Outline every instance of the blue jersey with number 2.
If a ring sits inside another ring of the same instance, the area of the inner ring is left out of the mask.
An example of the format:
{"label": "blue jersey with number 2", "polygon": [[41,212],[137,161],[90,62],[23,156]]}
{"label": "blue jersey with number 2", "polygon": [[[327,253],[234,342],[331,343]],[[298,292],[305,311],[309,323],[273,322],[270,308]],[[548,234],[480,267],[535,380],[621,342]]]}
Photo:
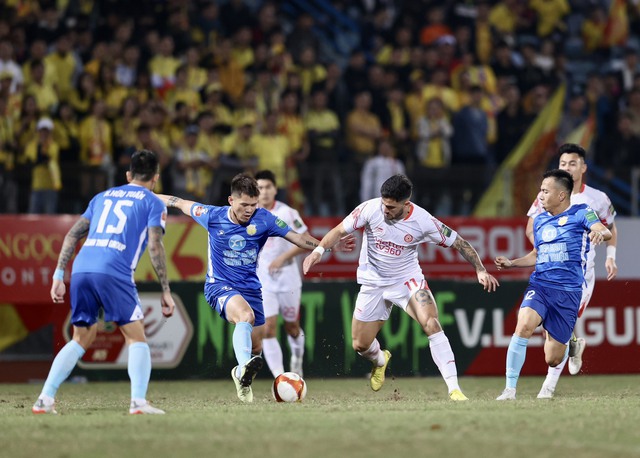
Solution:
{"label": "blue jersey with number 2", "polygon": [[546,287],[567,291],[581,291],[587,262],[587,254],[590,249],[590,240],[588,236],[591,226],[600,221],[598,214],[584,203],[569,207],[566,211],[554,216],[547,212],[542,213],[534,219],[534,241],[537,254],[535,270],[532,274],[530,280],[531,285]]}
{"label": "blue jersey with number 2", "polygon": [[209,259],[207,273],[207,282],[211,283],[220,282],[240,290],[256,290],[262,288],[256,272],[258,254],[268,238],[272,236],[284,237],[290,230],[289,226],[270,212],[262,208],[258,208],[246,224],[237,224],[231,221],[229,213],[232,209],[228,206],[218,207],[193,203],[190,216],[207,230],[209,235]]}
{"label": "blue jersey with number 2", "polygon": [[138,185],[129,184],[123,186],[112,188],[95,196],[82,216],[90,221],[89,233],[73,264],[72,273],[102,273],[133,282],[133,273],[143,252],[146,248],[148,227],[165,227],[167,211],[162,201],[148,189]]}

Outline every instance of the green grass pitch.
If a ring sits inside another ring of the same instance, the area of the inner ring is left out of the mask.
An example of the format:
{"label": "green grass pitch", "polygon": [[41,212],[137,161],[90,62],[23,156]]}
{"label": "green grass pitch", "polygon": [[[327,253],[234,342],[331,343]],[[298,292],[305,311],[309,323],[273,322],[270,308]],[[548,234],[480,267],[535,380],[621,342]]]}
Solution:
{"label": "green grass pitch", "polygon": [[0,385],[0,457],[92,457],[213,457],[395,457],[537,457],[583,458],[588,457],[640,457],[640,376],[567,376],[560,381],[555,399],[544,401],[535,398],[544,377],[526,377],[519,380],[518,401],[501,403],[494,400],[503,388],[503,378],[461,378],[461,386],[471,401],[456,404],[448,400],[444,383],[440,378],[389,378],[380,393],[371,392],[366,379],[309,379],[307,400],[298,404],[279,404],[271,399],[269,380],[256,380],[254,384],[255,403],[248,405],[238,402],[232,380],[171,382],[151,381],[148,397],[154,405],[168,411],[165,416],[128,416],[129,383],[64,384],[58,394],[58,415],[32,415],[30,409],[40,390],[41,385]]}

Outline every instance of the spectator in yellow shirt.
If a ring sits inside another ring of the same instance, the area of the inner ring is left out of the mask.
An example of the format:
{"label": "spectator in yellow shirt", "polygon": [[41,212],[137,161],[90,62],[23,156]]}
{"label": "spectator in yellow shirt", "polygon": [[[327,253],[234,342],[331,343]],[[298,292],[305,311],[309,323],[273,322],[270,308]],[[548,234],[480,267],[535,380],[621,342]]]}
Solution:
{"label": "spectator in yellow shirt", "polygon": [[159,51],[149,62],[149,69],[151,76],[151,82],[154,88],[159,89],[166,89],[172,86],[175,80],[175,73],[177,69],[181,64],[180,60],[173,56],[174,47],[174,43],[171,36],[165,36],[160,40],[159,47]]}
{"label": "spectator in yellow shirt", "polygon": [[106,106],[104,101],[98,100],[93,103],[91,115],[84,119],[80,125],[80,158],[83,163],[90,166],[99,166],[112,164],[113,160],[112,135],[112,131],[110,123],[106,119]]}
{"label": "spectator in yellow shirt", "polygon": [[370,111],[372,100],[369,92],[364,91],[357,94],[354,101],[354,108],[348,115],[346,121],[346,144],[353,154],[353,160],[358,164],[363,164],[370,157],[375,156],[376,146],[376,142],[382,137],[382,130],[379,118]]}
{"label": "spectator in yellow shirt", "polygon": [[166,105],[171,109],[175,108],[176,103],[181,102],[187,105],[189,111],[189,115],[192,119],[196,117],[201,108],[202,104],[200,94],[189,86],[188,77],[188,66],[185,64],[177,68],[175,75],[175,85],[168,91],[166,99]]}
{"label": "spectator in yellow shirt", "polygon": [[62,102],[58,107],[57,117],[54,121],[53,139],[58,145],[60,149],[60,156],[59,158],[61,163],[71,163],[75,165],[79,162],[79,153],[80,149],[79,136],[79,124],[75,113],[71,105],[67,102]]}
{"label": "spectator in yellow shirt", "polygon": [[566,25],[562,20],[571,10],[567,0],[530,0],[529,7],[537,13],[537,35],[540,37],[546,37],[550,35],[555,31],[566,32]]}
{"label": "spectator in yellow shirt", "polygon": [[27,146],[24,153],[24,162],[33,165],[32,174],[31,192],[29,204],[29,213],[36,213],[55,214],[57,210],[58,198],[58,193],[62,187],[61,174],[59,164],[59,147],[53,139],[52,133],[54,126],[51,118],[41,118],[37,124],[37,138],[31,141]]}
{"label": "spectator in yellow shirt", "polygon": [[263,132],[257,136],[254,144],[256,154],[258,158],[258,168],[271,170],[275,174],[277,182],[280,184],[278,199],[286,201],[286,191],[288,187],[288,183],[286,173],[287,160],[291,154],[289,141],[285,135],[281,134],[278,130],[278,113],[273,111],[266,114]]}
{"label": "spectator in yellow shirt", "polygon": [[55,51],[47,56],[45,60],[52,70],[53,83],[61,100],[66,101],[71,94],[76,77],[80,69],[79,63],[71,50],[72,44],[68,32],[59,36],[55,46]]}
{"label": "spectator in yellow shirt", "polygon": [[53,113],[57,107],[58,99],[56,92],[52,84],[44,79],[45,74],[43,61],[33,61],[31,67],[31,82],[24,92],[27,94],[33,95],[35,97],[39,110],[44,113]]}

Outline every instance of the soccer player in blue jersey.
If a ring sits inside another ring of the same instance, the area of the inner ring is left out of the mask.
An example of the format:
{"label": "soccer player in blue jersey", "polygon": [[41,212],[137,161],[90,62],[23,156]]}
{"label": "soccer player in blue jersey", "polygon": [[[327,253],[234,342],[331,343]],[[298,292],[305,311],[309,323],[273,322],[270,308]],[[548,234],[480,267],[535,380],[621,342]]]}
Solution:
{"label": "soccer player in blue jersey", "polygon": [[127,177],[129,184],[107,190],[95,196],[84,213],[66,235],[60,252],[51,290],[51,297],[54,303],[63,303],[65,294],[64,271],[75,250],[78,240],[87,237],[73,264],[71,279],[71,322],[73,326],[73,339],[62,348],[55,358],[42,391],[32,409],[34,414],[55,413],[54,397],[60,385],[69,375],[96,337],[99,309],[104,309],[104,320],[118,323],[128,346],[128,371],[131,382],[131,395],[130,414],[165,414],[162,410],[152,407],[145,399],[151,371],[150,350],[145,337],[142,312],[133,275],[139,259],[148,242],[151,261],[162,287],[161,306],[164,317],[171,317],[175,306],[167,277],[165,250],[162,242],[167,212],[166,207],[152,191],[159,178],[158,159],[152,151],[142,150],[133,154]]}
{"label": "soccer player in blue jersey", "polygon": [[[235,384],[238,398],[244,402],[253,402],[253,393],[251,387],[253,379],[264,363],[261,354],[265,319],[262,302],[261,285],[256,272],[258,254],[269,237],[281,237],[302,248],[313,250],[320,242],[306,233],[296,233],[283,221],[264,208],[257,208],[260,191],[255,178],[240,173],[231,180],[231,194],[228,199],[230,206],[211,206],[166,195],[158,195],[169,207],[176,207],[205,228],[209,234],[209,262],[204,291],[208,303],[227,321],[236,325],[233,334],[233,346],[238,365],[232,369],[231,376]],[[349,252],[353,249],[354,241],[352,237],[339,241],[335,249]]]}
{"label": "soccer player in blue jersey", "polygon": [[587,263],[587,254],[591,247],[611,238],[612,234],[601,222],[595,211],[585,204],[570,205],[574,183],[571,174],[563,170],[552,170],[545,173],[538,197],[545,211],[536,217],[533,222],[534,238],[534,249],[524,257],[512,260],[499,256],[494,260],[498,269],[535,266],[522,302],[515,331],[508,349],[506,361],[506,387],[497,400],[515,400],[517,381],[525,360],[527,342],[540,323],[546,331],[544,350],[547,364],[553,368],[568,358],[568,345],[578,314]]}

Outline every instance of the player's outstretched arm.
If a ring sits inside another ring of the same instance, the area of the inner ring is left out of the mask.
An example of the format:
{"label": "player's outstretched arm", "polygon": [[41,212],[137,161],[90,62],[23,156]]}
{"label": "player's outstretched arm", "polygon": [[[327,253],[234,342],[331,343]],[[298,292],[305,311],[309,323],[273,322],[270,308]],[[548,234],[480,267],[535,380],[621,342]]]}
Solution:
{"label": "player's outstretched arm", "polygon": [[149,253],[151,262],[157,275],[162,288],[162,296],[161,300],[162,312],[165,317],[170,317],[173,313],[175,307],[175,303],[171,295],[170,287],[167,274],[165,249],[163,243],[163,229],[158,226],[153,226],[148,228],[149,242]]}
{"label": "player's outstretched arm", "polygon": [[488,273],[475,249],[465,240],[458,234],[457,237],[452,246],[454,248],[473,266],[476,271],[479,283],[482,284],[484,289],[489,292],[495,291],[499,284],[499,283],[495,277]]}
{"label": "player's outstretched arm", "polygon": [[161,194],[156,194],[156,196],[160,198],[167,207],[172,208],[177,208],[181,210],[186,216],[191,216],[190,212],[192,207],[196,202],[188,200],[173,196]]}
{"label": "player's outstretched arm", "polygon": [[607,253],[605,262],[605,266],[607,273],[607,280],[609,281],[613,279],[617,276],[618,269],[616,263],[617,232],[617,226],[613,222],[609,228],[612,235],[611,239],[607,241]]}
{"label": "player's outstretched arm", "polygon": [[495,258],[494,262],[498,270],[508,269],[514,267],[530,267],[535,266],[537,254],[537,251],[534,249],[525,256],[517,259],[511,260],[503,256],[499,256]]}
{"label": "player's outstretched arm", "polygon": [[351,248],[343,251],[351,251],[355,245],[355,240],[352,236],[348,236],[347,232],[345,231],[342,223],[340,223],[325,235],[316,248],[305,259],[303,263],[303,272],[306,276],[312,266],[319,262],[324,251],[339,244],[347,244]]}
{"label": "player's outstretched arm", "polygon": [[59,254],[56,270],[54,274],[50,294],[54,303],[59,303],[63,302],[66,289],[64,281],[64,272],[69,261],[73,255],[77,242],[88,234],[90,223],[88,219],[81,217],[72,227],[65,236],[61,250]]}

